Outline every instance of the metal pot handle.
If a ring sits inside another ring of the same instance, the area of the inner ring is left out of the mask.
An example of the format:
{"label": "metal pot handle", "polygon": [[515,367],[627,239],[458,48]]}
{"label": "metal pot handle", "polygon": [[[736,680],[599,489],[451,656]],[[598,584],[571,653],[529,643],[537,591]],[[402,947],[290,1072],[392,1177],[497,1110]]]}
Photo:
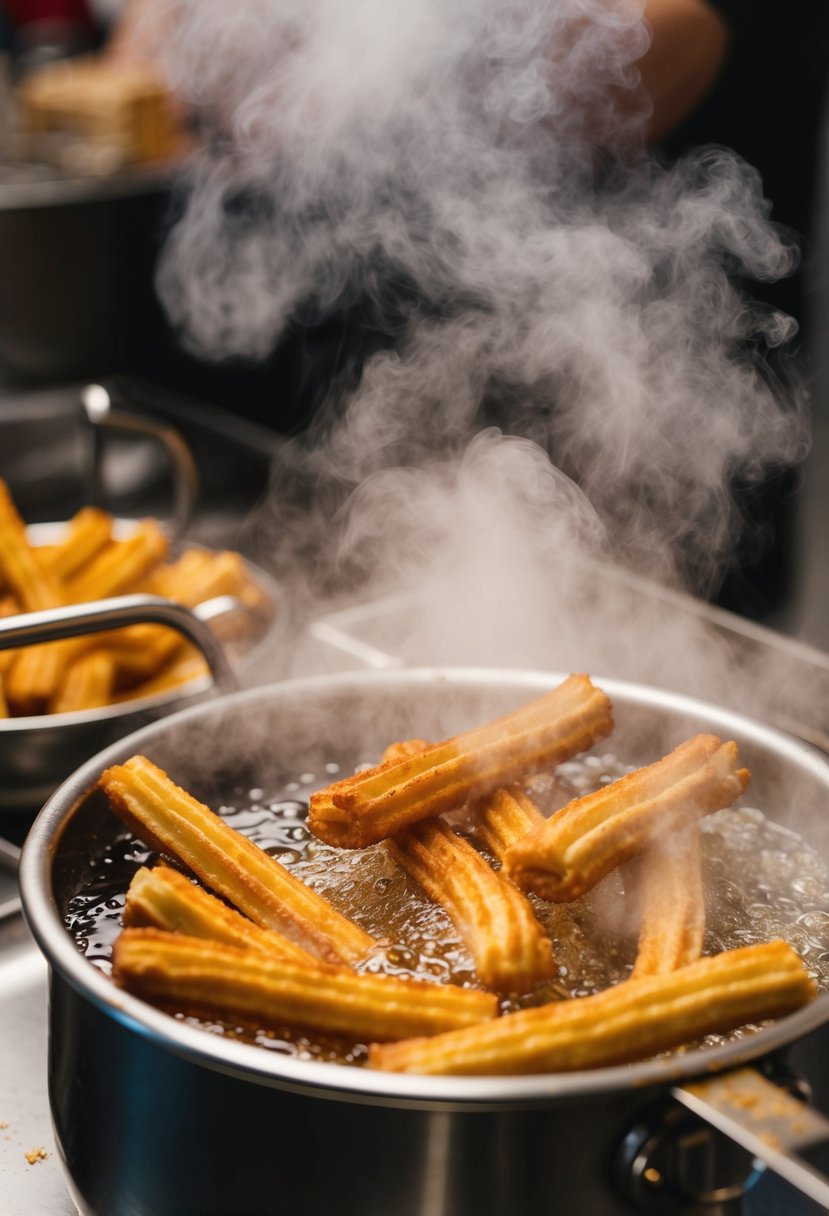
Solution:
{"label": "metal pot handle", "polygon": [[173,476],[173,510],[165,529],[174,541],[186,533],[192,518],[198,495],[198,475],[191,451],[179,432],[173,428],[127,412],[113,408],[110,393],[102,384],[89,384],[81,390],[80,397],[84,412],[92,430],[92,443],[89,472],[89,502],[101,507],[105,496],[102,471],[105,443],[105,433],[115,431],[153,439],[164,449],[171,465]]}
{"label": "metal pot handle", "polygon": [[[669,1095],[641,1113],[619,1146],[614,1167],[615,1183],[636,1211],[646,1216],[667,1216],[672,1213],[741,1212],[741,1199],[768,1166],[795,1188],[829,1211],[829,1177],[800,1155],[829,1144],[829,1119],[800,1099],[806,1087],[791,1075],[781,1075],[773,1068],[771,1080],[754,1068],[747,1067],[672,1087]],[[711,1129],[720,1132],[725,1139],[712,1142]]]}
{"label": "metal pot handle", "polygon": [[181,633],[200,650],[209,666],[214,682],[222,693],[238,689],[238,682],[220,642],[209,628],[207,621],[239,606],[233,597],[220,597],[206,602],[193,611],[172,601],[153,595],[133,594],[17,615],[0,619],[0,650],[55,641],[142,623],[153,623],[170,627]]}
{"label": "metal pot handle", "polygon": [[696,1115],[718,1129],[805,1195],[829,1210],[829,1177],[800,1156],[800,1152],[829,1141],[829,1119],[753,1068],[745,1068],[674,1088],[671,1095]]}

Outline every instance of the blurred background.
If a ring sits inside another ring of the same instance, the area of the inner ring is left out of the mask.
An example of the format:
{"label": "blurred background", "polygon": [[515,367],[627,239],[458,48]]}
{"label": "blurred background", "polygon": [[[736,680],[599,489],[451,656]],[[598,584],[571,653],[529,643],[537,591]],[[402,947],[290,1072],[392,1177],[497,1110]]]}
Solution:
{"label": "blurred background", "polygon": [[[74,388],[84,380],[115,376],[145,410],[150,385],[168,405],[173,397],[226,411],[231,417],[260,426],[263,451],[270,451],[266,434],[296,436],[359,385],[363,369],[377,353],[396,349],[413,313],[445,308],[394,265],[378,290],[359,272],[350,291],[331,292],[324,308],[299,297],[256,350],[205,349],[158,298],[159,262],[168,237],[194,210],[194,163],[229,138],[210,98],[193,100],[192,79],[177,80],[169,65],[193,30],[193,5],[159,5],[150,0],[3,0],[0,14],[0,427],[49,395],[53,412],[63,390],[71,413]],[[701,148],[726,146],[758,170],[772,220],[800,250],[798,266],[773,283],[768,272],[739,269],[732,278],[754,298],[796,320],[797,333],[763,354],[769,380],[805,384],[812,434],[810,455],[768,462],[761,475],[732,483],[741,519],[728,561],[694,592],[726,608],[828,648],[829,555],[825,538],[829,396],[825,336],[827,319],[827,133],[825,89],[828,37],[825,5],[798,0],[781,20],[775,6],[760,0],[655,0],[644,8],[653,36],[644,54],[631,50],[651,111],[640,124],[651,154],[666,166]],[[483,421],[515,430],[513,414],[495,404]],[[35,480],[42,488],[56,458],[44,455]],[[616,139],[591,120],[598,147]],[[36,494],[25,484],[19,489],[37,516]],[[37,430],[38,448],[48,447],[48,428]],[[240,63],[251,51],[242,37],[237,48]],[[235,50],[230,37],[220,53],[232,61]],[[252,5],[251,20],[261,19],[267,7]]]}

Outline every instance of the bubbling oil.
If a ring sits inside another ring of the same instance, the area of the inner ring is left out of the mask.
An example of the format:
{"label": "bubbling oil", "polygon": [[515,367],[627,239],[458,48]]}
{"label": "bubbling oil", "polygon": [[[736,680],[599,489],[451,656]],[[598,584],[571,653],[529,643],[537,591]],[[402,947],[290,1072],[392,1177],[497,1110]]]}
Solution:
{"label": "bubbling oil", "polygon": [[[329,763],[323,774],[301,773],[276,790],[234,787],[217,811],[227,823],[263,848],[380,942],[357,969],[378,974],[474,987],[476,979],[472,958],[444,909],[428,900],[378,844],[363,850],[339,850],[312,837],[305,823],[310,793],[340,776],[340,765]],[[778,824],[757,808],[741,807],[721,811],[701,821],[702,862],[706,902],[706,955],[780,937],[796,949],[821,991],[829,990],[829,872],[805,839]],[[554,977],[525,997],[502,999],[502,1012],[561,999],[591,995],[628,977],[635,959],[637,926],[624,893],[624,866],[584,896],[568,904],[555,905],[530,897],[551,941],[558,969]],[[135,872],[158,858],[135,837],[124,833],[106,845],[92,861],[88,878],[70,901],[65,922],[78,947],[91,964],[110,975],[113,943],[121,930],[126,890]],[[356,1065],[365,1063],[368,1045],[303,1032],[287,1026],[266,1028],[170,1009],[175,1017],[215,1034],[252,1043],[277,1054]],[[540,776],[526,787],[545,814],[632,771],[611,754],[582,757],[559,766],[554,776]],[[707,1036],[704,1045],[718,1045],[756,1030],[750,1025],[723,1036]],[[461,811],[455,818],[456,829],[472,833],[471,819]]]}

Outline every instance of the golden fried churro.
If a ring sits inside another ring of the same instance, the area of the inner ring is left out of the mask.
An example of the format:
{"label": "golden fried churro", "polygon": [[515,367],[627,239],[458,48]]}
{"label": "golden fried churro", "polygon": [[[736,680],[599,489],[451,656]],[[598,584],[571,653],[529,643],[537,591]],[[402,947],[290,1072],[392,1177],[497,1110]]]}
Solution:
{"label": "golden fried churro", "polygon": [[607,1066],[649,1057],[712,1033],[723,1033],[747,1023],[782,1016],[802,1006],[816,995],[816,988],[796,952],[786,943],[778,941],[730,951],[700,960],[669,974],[627,981],[596,995],[559,1002],[506,1015],[496,1021],[426,1039],[370,1048],[370,1064],[378,1069],[429,1074],[495,1074],[569,1071]]}
{"label": "golden fried churro", "polygon": [[71,602],[84,602],[117,595],[130,590],[164,558],[168,547],[167,539],[158,524],[153,519],[145,519],[136,526],[135,532],[124,540],[114,541],[107,546],[73,578],[67,582],[67,595]]}
{"label": "golden fried churro", "polygon": [[238,596],[250,581],[244,562],[239,554],[231,551],[223,551],[213,554],[197,550],[189,550],[176,562],[159,571],[154,580],[158,593],[188,607],[193,607],[209,599],[223,595]]}
{"label": "golden fried churro", "polygon": [[68,663],[80,652],[75,639],[63,642],[54,642],[16,651],[6,678],[7,697],[17,715],[37,714],[45,710],[54,697]]}
{"label": "golden fried churro", "polygon": [[544,817],[532,800],[524,791],[514,787],[495,791],[475,807],[477,821],[475,827],[475,835],[493,856],[503,862],[507,849],[544,821]]}
{"label": "golden fried churro", "polygon": [[429,742],[422,739],[417,738],[407,740],[397,741],[387,746],[383,753],[382,759],[383,763],[400,760],[407,757],[416,755],[430,746]]}
{"label": "golden fried churro", "polygon": [[420,885],[430,898],[444,907],[470,950],[480,982],[486,987],[513,994],[525,994],[554,973],[551,943],[537,919],[527,898],[512,882],[495,872],[469,841],[458,835],[444,821],[432,820],[417,824],[385,842],[386,849],[399,866]]}
{"label": "golden fried churro", "polygon": [[0,570],[22,609],[26,611],[37,611],[57,607],[64,603],[64,598],[55,579],[41,569],[32,546],[28,542],[25,526],[18,513],[5,483],[0,480]]}
{"label": "golden fried churro", "polygon": [[480,1022],[496,1014],[497,998],[491,994],[451,986],[365,974],[318,964],[313,968],[270,957],[262,952],[149,929],[126,929],[116,940],[113,957],[113,974],[118,983],[142,997],[168,1005],[211,1010],[273,1026],[289,1024],[345,1035],[362,1041],[402,1038],[414,1033],[427,1035]]}
{"label": "golden fried churro", "polygon": [[38,546],[34,551],[41,568],[54,578],[64,581],[74,576],[109,543],[112,535],[112,518],[109,514],[94,507],[86,507],[79,510],[69,523],[65,535],[56,544],[49,546]]}
{"label": "golden fried churro", "polygon": [[660,831],[670,830],[691,817],[697,818],[730,805],[744,791],[749,779],[748,769],[738,768],[738,749],[734,742],[723,743],[716,736],[703,734],[688,740],[658,762],[635,771],[597,791],[569,803],[507,850],[504,863],[507,872],[524,890],[530,890],[551,901],[566,902],[581,896],[614,868],[642,851]]}
{"label": "golden fried churro", "polygon": [[99,781],[115,811],[148,844],[176,857],[207,885],[264,928],[276,929],[315,955],[330,961],[352,962],[364,956],[375,943],[370,936],[295,877],[285,867],[185,791],[176,786],[164,772],[143,756],[134,756],[124,764],[106,770]]}
{"label": "golden fried churro", "polygon": [[[701,864],[699,824],[692,821],[666,836],[661,836],[638,857],[629,863],[640,909],[640,931],[633,977],[664,974],[695,961],[702,953],[705,925],[705,905]],[[629,877],[626,873],[626,892]]]}
{"label": "golden fried churro", "polygon": [[[478,803],[474,808],[475,817],[474,834],[497,860],[502,861],[507,848],[544,820],[543,815],[528,795],[518,787],[496,790]],[[412,739],[391,744],[385,750],[382,757],[384,762],[417,754],[430,745],[426,740]]]}
{"label": "golden fried churro", "polygon": [[101,707],[110,703],[115,671],[114,659],[107,651],[94,650],[73,660],[64,673],[59,687],[49,706],[50,712],[57,713],[72,712]]}
{"label": "golden fried churro", "polygon": [[333,845],[350,848],[364,847],[387,837],[421,819],[430,817],[577,754],[608,734],[613,726],[609,699],[585,675],[573,675],[547,696],[495,722],[430,746],[416,754],[357,773],[311,796],[309,826],[318,837]]}
{"label": "golden fried churro", "polygon": [[[79,602],[115,595],[130,589],[139,578],[162,559],[167,547],[166,539],[155,521],[147,520],[140,525],[135,534],[124,541],[111,542],[71,580],[64,584],[68,602]],[[101,642],[79,637],[28,648],[18,654],[9,674],[8,685],[9,700],[19,713],[38,713],[52,702],[67,666],[92,646],[100,646]]]}
{"label": "golden fried churro", "polygon": [[153,868],[143,867],[136,872],[127,892],[123,920],[127,927],[150,927],[245,948],[257,949],[272,956],[308,966],[319,965],[319,960],[277,931],[261,928],[173,868],[159,863]]}
{"label": "golden fried churro", "polygon": [[99,641],[109,648],[115,660],[118,676],[118,686],[122,688],[144,682],[155,676],[168,664],[173,662],[184,649],[185,643],[183,636],[177,631],[167,627],[151,624],[139,624],[103,634]]}
{"label": "golden fried churro", "polygon": [[[124,693],[116,694],[112,701],[117,702],[155,695],[173,690],[189,682],[203,677],[209,674],[209,665],[194,648],[185,644],[181,653],[176,655],[161,671],[136,685]],[[118,664],[122,661],[122,652],[115,651],[114,656]]]}

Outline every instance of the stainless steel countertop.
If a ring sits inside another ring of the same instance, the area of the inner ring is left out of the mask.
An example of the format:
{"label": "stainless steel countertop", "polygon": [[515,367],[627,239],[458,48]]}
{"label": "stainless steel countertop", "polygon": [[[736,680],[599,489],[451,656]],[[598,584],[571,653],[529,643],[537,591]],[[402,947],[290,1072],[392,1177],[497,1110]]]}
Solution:
{"label": "stainless steel countertop", "polygon": [[[4,1216],[76,1216],[77,1210],[68,1194],[54,1142],[47,1095],[47,969],[19,914],[0,921],[0,1125],[0,1195]],[[25,1155],[43,1149],[47,1156],[31,1165]]]}

